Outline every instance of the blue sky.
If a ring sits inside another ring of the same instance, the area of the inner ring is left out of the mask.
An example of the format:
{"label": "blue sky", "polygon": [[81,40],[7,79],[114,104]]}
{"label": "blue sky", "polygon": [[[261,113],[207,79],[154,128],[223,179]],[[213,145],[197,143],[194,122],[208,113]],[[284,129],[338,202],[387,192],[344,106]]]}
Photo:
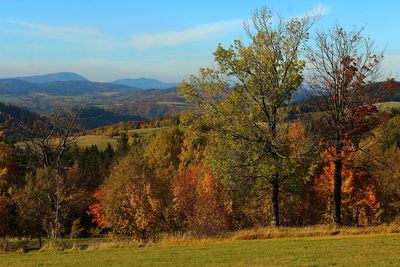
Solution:
{"label": "blue sky", "polygon": [[400,0],[356,0],[338,1],[282,0],[271,1],[243,0],[163,1],[112,0],[0,0],[0,77],[7,77],[63,71],[77,72],[92,80],[105,81],[129,77],[152,77],[167,81],[179,81],[191,74],[196,74],[199,67],[211,66],[213,61],[212,53],[219,42],[227,46],[235,39],[246,39],[242,27],[243,21],[250,17],[255,8],[265,5],[269,7],[275,12],[287,17],[299,16],[317,7],[325,13],[314,29],[331,27],[337,22],[349,29],[354,25],[366,26],[365,33],[375,40],[377,49],[385,49],[384,67],[391,76],[400,77]]}

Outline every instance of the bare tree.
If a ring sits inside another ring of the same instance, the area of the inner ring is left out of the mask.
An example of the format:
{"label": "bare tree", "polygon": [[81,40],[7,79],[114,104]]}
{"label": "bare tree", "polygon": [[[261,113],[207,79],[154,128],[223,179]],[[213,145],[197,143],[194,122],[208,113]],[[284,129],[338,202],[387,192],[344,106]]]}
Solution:
{"label": "bare tree", "polygon": [[362,35],[363,28],[346,31],[338,25],[326,32],[317,32],[314,42],[308,47],[307,52],[308,63],[311,71],[307,83],[309,87],[313,103],[316,107],[320,125],[319,129],[327,148],[331,148],[335,168],[334,173],[333,218],[335,224],[341,224],[341,198],[343,155],[344,150],[350,144],[356,150],[355,138],[369,131],[376,123],[374,114],[378,111],[373,104],[379,100],[378,96],[383,92],[370,92],[367,85],[376,81],[380,76],[379,68],[384,54],[375,52],[372,41]]}
{"label": "bare tree", "polygon": [[48,117],[42,117],[35,115],[25,122],[20,123],[22,134],[26,142],[26,146],[30,148],[36,156],[40,167],[52,170],[51,176],[54,181],[54,190],[51,195],[53,211],[53,219],[49,225],[49,232],[51,237],[57,238],[62,228],[60,221],[60,215],[63,205],[68,197],[66,194],[68,185],[67,184],[65,174],[65,167],[63,163],[65,153],[76,141],[76,134],[79,129],[79,111],[75,109],[71,109],[66,107],[62,107]]}
{"label": "bare tree", "polygon": [[61,107],[48,117],[42,117],[35,115],[25,121],[20,121],[20,126],[22,130],[22,135],[27,145],[36,155],[39,163],[42,167],[55,169],[59,175],[62,171],[62,160],[65,153],[76,141],[76,134],[79,129],[79,110],[73,109],[66,107]]}

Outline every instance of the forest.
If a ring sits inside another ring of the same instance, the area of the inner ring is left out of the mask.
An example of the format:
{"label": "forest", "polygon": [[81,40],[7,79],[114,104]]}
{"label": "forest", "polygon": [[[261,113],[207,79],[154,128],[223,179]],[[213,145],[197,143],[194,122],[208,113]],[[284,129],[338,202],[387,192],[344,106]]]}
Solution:
{"label": "forest", "polygon": [[[42,239],[80,238],[105,236],[126,237],[145,242],[156,241],[166,234],[181,236],[219,237],[229,232],[262,227],[333,225],[358,227],[400,224],[400,108],[392,102],[400,93],[399,83],[384,74],[380,68],[384,56],[364,33],[363,28],[344,29],[338,24],[325,31],[314,31],[313,27],[318,17],[311,14],[298,18],[275,17],[266,7],[255,12],[252,20],[244,25],[247,41],[236,40],[231,46],[218,45],[214,53],[214,68],[204,68],[180,84],[177,91],[188,104],[177,116],[149,121],[123,122],[90,130],[83,130],[79,108],[61,107],[49,115],[43,116],[12,105],[1,104],[0,183],[0,241],[18,237],[38,240],[41,246]],[[101,149],[95,145],[80,147],[76,139],[89,131],[98,135],[115,136],[118,144]],[[301,88],[308,96],[300,101],[293,101],[293,97]],[[129,130],[149,127],[156,130],[143,135]]]}

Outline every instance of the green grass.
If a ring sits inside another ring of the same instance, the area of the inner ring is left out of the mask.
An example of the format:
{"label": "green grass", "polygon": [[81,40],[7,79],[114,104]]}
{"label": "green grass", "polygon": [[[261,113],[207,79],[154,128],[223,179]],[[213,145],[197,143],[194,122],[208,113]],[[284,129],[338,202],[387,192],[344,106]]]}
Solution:
{"label": "green grass", "polygon": [[376,104],[379,110],[383,111],[388,110],[393,108],[398,109],[400,109],[400,102],[384,102]]}
{"label": "green grass", "polygon": [[167,126],[165,127],[148,128],[147,128],[134,129],[128,130],[128,134],[136,133],[140,135],[145,135],[155,133],[159,130],[162,129],[166,129],[171,127]]}
{"label": "green grass", "polygon": [[[115,138],[107,136],[99,135],[93,135],[89,134],[89,135],[78,136],[77,143],[79,147],[89,147],[96,144],[99,150],[105,150],[107,146],[109,142],[114,149],[116,149],[118,144],[117,137]],[[141,134],[147,134],[152,132],[150,131],[146,131],[148,132],[144,132]],[[130,143],[134,140],[130,137],[129,141]],[[145,129],[140,129],[143,130]]]}
{"label": "green grass", "polygon": [[144,247],[126,248],[110,248],[87,250],[73,250],[61,252],[39,252],[0,254],[0,266],[333,266],[400,266],[400,234],[394,234],[383,235],[331,236],[299,238],[290,238],[259,240],[217,241],[207,241],[195,243],[178,245],[169,245],[163,244]]}
{"label": "green grass", "polygon": [[117,140],[113,138],[107,136],[93,135],[85,135],[83,136],[79,136],[77,142],[79,147],[89,147],[93,145],[97,145],[97,146],[100,150],[104,150],[107,146],[109,142],[110,143],[114,149],[117,145]]}

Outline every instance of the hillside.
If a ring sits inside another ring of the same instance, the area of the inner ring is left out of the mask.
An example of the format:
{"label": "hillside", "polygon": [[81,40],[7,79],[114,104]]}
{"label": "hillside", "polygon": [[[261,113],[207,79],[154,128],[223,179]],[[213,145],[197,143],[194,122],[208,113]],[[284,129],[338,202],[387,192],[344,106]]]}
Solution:
{"label": "hillside", "polygon": [[120,114],[102,109],[94,107],[88,107],[81,110],[80,115],[80,121],[82,125],[85,129],[91,129],[107,125],[121,122],[132,121],[142,121],[146,119],[144,117]]}
{"label": "hillside", "polygon": [[[34,120],[38,119],[41,120],[46,120],[46,117],[17,106],[0,102],[0,141],[4,141],[8,143],[12,143],[21,140],[20,131],[20,122],[29,125]],[[124,115],[94,107],[86,107],[81,110],[79,117],[80,123],[84,129],[90,129],[116,123],[130,121],[144,121],[145,119],[139,116]]]}
{"label": "hillside", "polygon": [[0,79],[0,95],[4,95],[23,96],[32,93],[43,93],[55,95],[74,95],[89,94],[119,92],[130,92],[138,89],[129,86],[107,83],[94,82],[86,81],[56,81],[40,83],[35,83],[17,79]]}
{"label": "hillside", "polygon": [[[60,81],[45,83],[34,83],[13,79],[0,79],[0,101],[15,104],[35,112],[43,113],[47,113],[51,112],[61,105],[74,106],[86,106],[95,107],[119,114],[116,116],[105,115],[108,119],[103,123],[99,123],[104,117],[99,118],[95,124],[91,122],[89,128],[91,128],[121,121],[131,120],[129,116],[136,116],[148,119],[153,119],[177,114],[189,108],[185,100],[177,93],[176,88],[164,89],[152,89],[142,90],[125,85],[110,83],[104,83],[85,81]],[[300,106],[302,111],[311,111],[309,102],[304,88],[302,88],[294,95],[293,100]],[[396,81],[394,89],[389,92],[384,93],[380,102],[395,101],[400,101],[400,83]],[[374,94],[378,92],[382,95],[382,90],[377,90],[383,83],[377,83],[368,86],[367,90]]]}
{"label": "hillside", "polygon": [[83,81],[77,81],[55,82],[38,84],[14,79],[0,79],[0,101],[17,105],[39,113],[48,113],[53,111],[57,107],[61,105],[74,106],[93,106],[125,115],[138,116],[151,119],[176,114],[187,108],[185,100],[178,95],[175,88],[167,89],[155,89],[141,90],[124,85]]}
{"label": "hillside", "polygon": [[112,82],[111,83],[123,85],[130,86],[142,89],[167,89],[171,88],[176,87],[180,84],[178,83],[167,83],[160,81],[156,79],[146,78],[137,78],[135,79],[122,79],[116,80]]}
{"label": "hillside", "polygon": [[11,79],[13,79],[20,80],[33,83],[46,83],[58,81],[88,81],[87,79],[80,75],[76,73],[68,72],[60,72],[56,73],[51,73],[42,75],[26,76],[19,76]]}

